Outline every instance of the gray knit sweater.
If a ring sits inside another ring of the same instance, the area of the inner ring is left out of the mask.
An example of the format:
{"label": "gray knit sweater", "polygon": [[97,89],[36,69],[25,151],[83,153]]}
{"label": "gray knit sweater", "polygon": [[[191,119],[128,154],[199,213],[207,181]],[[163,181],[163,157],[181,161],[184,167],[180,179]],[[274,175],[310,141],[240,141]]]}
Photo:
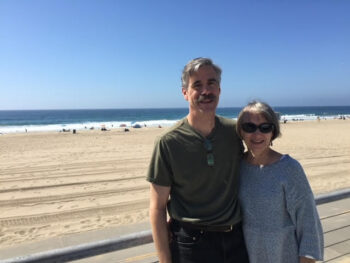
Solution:
{"label": "gray knit sweater", "polygon": [[300,163],[288,155],[284,155],[278,162],[262,167],[252,165],[242,160],[240,183],[240,199],[243,215],[243,229],[249,256],[250,263],[299,263],[299,256],[310,256],[317,260],[323,260],[323,234],[321,225],[311,189]]}

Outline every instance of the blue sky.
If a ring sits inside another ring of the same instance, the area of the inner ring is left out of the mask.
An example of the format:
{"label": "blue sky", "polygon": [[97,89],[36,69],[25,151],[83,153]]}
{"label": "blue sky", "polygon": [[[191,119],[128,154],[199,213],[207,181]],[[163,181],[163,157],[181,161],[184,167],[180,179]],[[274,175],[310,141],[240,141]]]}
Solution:
{"label": "blue sky", "polygon": [[276,106],[350,105],[350,0],[331,1],[327,0],[303,1],[211,1],[117,0],[113,1],[97,0],[41,0],[0,0],[0,110],[13,109],[64,109],[97,108],[143,108],[188,107],[181,93],[180,75],[184,65],[191,59],[197,57],[210,57],[223,69],[220,107],[241,107],[252,99],[261,99]]}

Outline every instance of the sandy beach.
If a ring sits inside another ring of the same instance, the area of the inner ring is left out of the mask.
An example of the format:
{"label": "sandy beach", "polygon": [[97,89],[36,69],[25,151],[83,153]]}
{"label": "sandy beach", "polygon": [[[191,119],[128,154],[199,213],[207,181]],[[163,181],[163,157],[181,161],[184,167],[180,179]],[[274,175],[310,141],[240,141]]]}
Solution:
{"label": "sandy beach", "polygon": [[[125,132],[121,129],[106,131],[79,131],[75,134],[62,132],[9,134],[0,135],[0,247],[4,248],[60,236],[78,233],[110,227],[114,227],[141,222],[148,221],[149,186],[145,179],[147,169],[155,138],[166,130],[166,128],[140,128]],[[315,195],[350,187],[350,120],[323,120],[313,121],[288,122],[282,125],[282,137],[275,141],[273,148],[283,153],[287,153],[301,162],[305,170]]]}

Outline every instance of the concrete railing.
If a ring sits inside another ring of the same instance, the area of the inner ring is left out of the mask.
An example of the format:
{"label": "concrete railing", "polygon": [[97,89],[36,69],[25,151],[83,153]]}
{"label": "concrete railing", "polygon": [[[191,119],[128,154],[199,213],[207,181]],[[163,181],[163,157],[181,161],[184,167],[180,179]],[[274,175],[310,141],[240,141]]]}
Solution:
{"label": "concrete railing", "polygon": [[[122,236],[114,239],[110,239],[64,248],[57,249],[25,256],[21,256],[4,260],[0,260],[0,263],[42,263],[65,262],[95,256],[106,253],[120,250],[128,248],[153,242],[151,231],[148,230],[140,232]],[[343,199],[350,197],[350,189],[348,189],[320,195],[315,198],[316,204],[318,205]]]}
{"label": "concrete railing", "polygon": [[153,242],[152,236],[150,230],[121,236],[113,239],[103,240],[79,245],[70,247],[56,249],[39,253],[24,256],[20,256],[15,258],[0,260],[1,263],[27,263],[31,262],[40,263],[67,262],[74,260],[90,257],[106,253],[120,250],[124,249]]}
{"label": "concrete railing", "polygon": [[319,195],[315,197],[316,204],[318,205],[335,201],[343,199],[350,197],[350,189],[344,189],[346,190],[341,190],[325,194]]}

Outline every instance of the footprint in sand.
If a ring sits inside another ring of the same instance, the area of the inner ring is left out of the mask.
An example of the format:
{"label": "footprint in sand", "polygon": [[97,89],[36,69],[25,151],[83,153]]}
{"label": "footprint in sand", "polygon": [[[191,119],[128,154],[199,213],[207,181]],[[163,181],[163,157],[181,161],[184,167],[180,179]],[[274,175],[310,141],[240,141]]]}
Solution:
{"label": "footprint in sand", "polygon": [[22,236],[26,234],[26,231],[22,230],[20,231],[15,232],[15,234],[18,234]]}

